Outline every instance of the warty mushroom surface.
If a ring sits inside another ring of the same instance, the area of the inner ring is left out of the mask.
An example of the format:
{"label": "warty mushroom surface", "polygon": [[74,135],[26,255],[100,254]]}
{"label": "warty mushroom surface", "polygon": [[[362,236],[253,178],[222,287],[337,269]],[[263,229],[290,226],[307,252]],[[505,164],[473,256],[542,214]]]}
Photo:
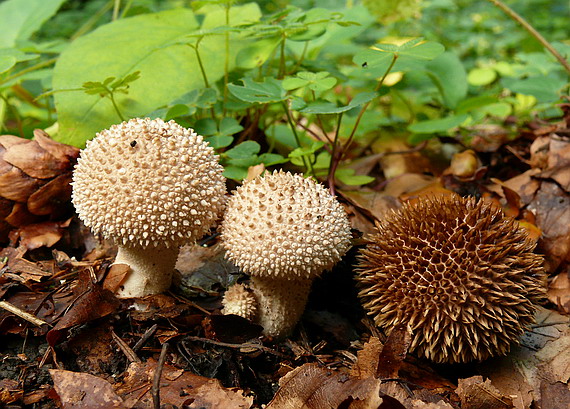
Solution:
{"label": "warty mushroom surface", "polygon": [[182,244],[191,243],[202,237],[216,222],[221,215],[225,204],[225,179],[222,174],[223,170],[212,148],[193,130],[184,128],[173,121],[165,122],[159,119],[137,118],[111,127],[97,134],[82,151],[73,175],[73,188],[72,201],[81,220],[94,232],[116,241],[119,247],[115,263],[129,264],[131,270],[117,295],[124,298],[139,297],[164,291],[169,288],[179,248]]}

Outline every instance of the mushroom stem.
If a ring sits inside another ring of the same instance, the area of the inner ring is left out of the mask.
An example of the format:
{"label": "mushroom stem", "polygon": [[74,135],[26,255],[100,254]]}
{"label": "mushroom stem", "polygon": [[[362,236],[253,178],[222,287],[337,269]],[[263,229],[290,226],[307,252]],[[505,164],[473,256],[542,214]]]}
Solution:
{"label": "mushroom stem", "polygon": [[264,335],[280,338],[290,334],[303,313],[307,301],[311,286],[312,280],[308,279],[294,280],[280,279],[273,277],[264,278],[256,276],[251,276],[250,286],[257,301],[257,313],[256,322],[264,328]]}
{"label": "mushroom stem", "polygon": [[126,279],[116,293],[117,298],[142,297],[151,294],[155,294],[163,292],[170,287],[172,280],[172,276],[179,251],[178,247],[152,246],[145,248],[137,247],[119,246],[117,256],[114,264],[126,264],[130,266],[130,269]]}

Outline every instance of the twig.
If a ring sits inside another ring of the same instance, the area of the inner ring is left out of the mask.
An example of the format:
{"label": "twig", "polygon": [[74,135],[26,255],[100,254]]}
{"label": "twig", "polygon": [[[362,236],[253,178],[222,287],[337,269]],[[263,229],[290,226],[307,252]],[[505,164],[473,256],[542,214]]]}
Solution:
{"label": "twig", "polygon": [[129,361],[130,362],[141,362],[141,360],[125,341],[123,341],[114,331],[110,331],[113,339],[117,344],[121,350],[125,355]]}
{"label": "twig", "polygon": [[10,303],[6,301],[0,301],[0,307],[21,318],[37,326],[48,325],[48,323],[40,319],[29,313],[22,310]]}
{"label": "twig", "polygon": [[499,8],[512,19],[518,23],[532,36],[538,41],[556,58],[570,75],[570,64],[548,41],[532,26],[521,16],[505,4],[499,0],[487,0],[489,1]]}
{"label": "twig", "polygon": [[190,341],[203,342],[219,346],[238,349],[247,348],[257,349],[277,356],[283,359],[289,359],[290,357],[280,352],[274,350],[265,346],[254,343],[249,343],[235,344],[212,340],[207,338],[203,338],[195,336],[187,336],[183,337]]}
{"label": "twig", "polygon": [[136,342],[132,349],[135,352],[139,350],[152,336],[156,331],[158,327],[158,324],[154,324],[153,326],[146,330],[142,337]]}
{"label": "twig", "polygon": [[153,384],[151,390],[152,397],[153,403],[153,409],[160,409],[160,381],[162,373],[166,358],[166,353],[169,345],[166,341],[162,347],[161,353],[157,365],[154,375],[153,380]]}

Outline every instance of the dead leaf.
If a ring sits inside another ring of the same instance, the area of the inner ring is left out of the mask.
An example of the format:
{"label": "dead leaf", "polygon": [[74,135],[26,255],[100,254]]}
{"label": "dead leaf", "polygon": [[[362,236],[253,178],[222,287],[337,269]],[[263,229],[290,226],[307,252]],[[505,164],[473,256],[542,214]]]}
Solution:
{"label": "dead leaf", "polygon": [[462,409],[510,409],[514,408],[511,398],[500,393],[500,391],[492,385],[490,380],[483,381],[482,376],[475,376],[465,379],[459,379],[457,393],[461,399]]}
{"label": "dead leaf", "polygon": [[10,379],[0,379],[0,403],[5,405],[13,403],[19,401],[23,396],[23,390],[20,386],[18,381]]}
{"label": "dead leaf", "polygon": [[376,377],[383,378],[398,378],[398,372],[407,354],[408,349],[411,343],[412,335],[410,327],[398,327],[392,329],[384,345],[380,354]]}
{"label": "dead leaf", "polygon": [[[167,363],[163,367],[160,385],[160,392],[161,402],[171,404],[176,407],[192,409],[219,409],[223,408],[234,409],[249,409],[253,403],[253,398],[244,396],[242,391],[222,387],[218,380],[202,377],[175,367]],[[125,405],[129,408],[150,408],[152,397],[150,391],[157,364],[156,360],[150,359],[143,363],[134,362],[130,364],[121,383],[116,385],[116,392],[124,399]]]}
{"label": "dead leaf", "polygon": [[383,401],[379,395],[380,381],[373,378],[359,379],[340,372],[321,367],[316,364],[305,364],[290,372],[280,379],[280,388],[265,409],[333,409],[342,408],[378,409]]}
{"label": "dead leaf", "polygon": [[127,275],[130,270],[130,266],[126,264],[112,264],[107,273],[103,282],[103,288],[112,292],[115,293],[119,288],[126,278]]}
{"label": "dead leaf", "polygon": [[61,222],[47,222],[31,224],[26,225],[17,229],[15,233],[19,236],[19,244],[29,250],[37,249],[44,246],[46,247],[50,247],[57,243],[60,240],[64,233],[64,229],[68,227],[71,219]]}
{"label": "dead leaf", "polygon": [[377,337],[371,337],[364,345],[362,349],[357,354],[357,361],[351,370],[351,375],[360,379],[364,379],[372,377],[375,377],[378,369],[380,353],[382,352],[383,345]]}
{"label": "dead leaf", "polygon": [[357,191],[339,190],[337,192],[354,205],[366,211],[370,216],[376,220],[382,220],[385,214],[392,209],[397,209],[400,204],[396,197],[382,192],[373,191],[373,190],[362,189]]}
{"label": "dead leaf", "polygon": [[54,387],[61,401],[63,409],[127,409],[123,401],[115,392],[111,384],[107,381],[94,375],[63,370],[55,369],[50,369],[49,371],[54,383]]}
{"label": "dead leaf", "polygon": [[570,408],[570,388],[568,384],[570,377],[570,319],[552,311],[541,308],[537,314],[537,324],[523,336],[520,346],[514,347],[507,357],[488,360],[480,366],[483,376],[490,378],[494,386],[504,395],[511,396],[515,409],[527,409],[533,406],[540,408]]}
{"label": "dead leaf", "polygon": [[558,306],[559,311],[563,313],[570,314],[570,277],[568,271],[565,271],[554,277],[554,279],[550,282],[547,294],[548,299],[553,303]]}
{"label": "dead leaf", "polygon": [[4,160],[33,178],[42,179],[48,179],[56,176],[66,169],[59,161],[41,147],[36,141],[27,140],[26,142],[11,146],[5,153],[3,158]]}

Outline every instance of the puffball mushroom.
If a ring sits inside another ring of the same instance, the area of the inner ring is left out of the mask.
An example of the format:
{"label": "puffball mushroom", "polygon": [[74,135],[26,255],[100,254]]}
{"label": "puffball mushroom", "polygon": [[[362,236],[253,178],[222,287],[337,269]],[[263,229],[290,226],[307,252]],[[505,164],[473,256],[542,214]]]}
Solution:
{"label": "puffball mushroom", "polygon": [[[236,190],[229,200],[221,229],[222,240],[227,258],[251,276],[250,288],[257,303],[255,321],[263,327],[265,335],[281,337],[291,332],[303,312],[313,279],[338,262],[350,246],[350,226],[343,208],[323,186],[298,174],[280,171],[266,174],[246,182]],[[227,295],[224,301],[225,311],[231,310],[231,301]]]}
{"label": "puffball mushroom", "polygon": [[184,128],[173,121],[165,122],[160,119],[144,118],[121,123],[99,133],[90,141],[82,152],[74,171],[72,201],[81,220],[95,232],[118,242],[118,252],[115,263],[129,264],[130,272],[116,295],[122,298],[137,297],[164,292],[170,285],[180,245],[196,241],[207,232],[221,215],[225,204],[225,179],[222,174],[223,170],[212,148],[192,130]]}
{"label": "puffball mushroom", "polygon": [[421,197],[414,203],[405,203],[401,209],[388,215],[377,227],[378,232],[369,237],[367,246],[360,255],[356,278],[362,304],[378,326],[388,331],[400,325],[409,325],[412,331],[411,352],[439,363],[458,363],[483,360],[494,355],[504,355],[534,321],[535,304],[545,296],[545,276],[543,268],[543,257],[534,253],[535,244],[513,218],[506,217],[499,208],[485,201],[451,195]]}

